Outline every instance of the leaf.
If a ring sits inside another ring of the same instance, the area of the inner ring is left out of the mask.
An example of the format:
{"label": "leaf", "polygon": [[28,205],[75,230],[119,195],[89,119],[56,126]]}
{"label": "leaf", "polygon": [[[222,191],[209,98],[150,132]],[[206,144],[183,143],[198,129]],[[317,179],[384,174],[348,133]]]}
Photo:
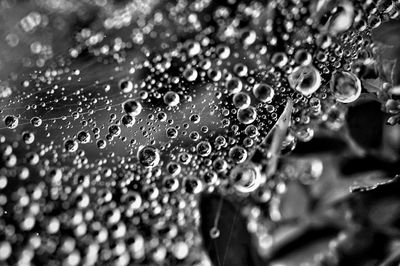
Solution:
{"label": "leaf", "polygon": [[388,181],[375,184],[376,185],[361,187],[353,190],[362,201],[365,207],[368,219],[372,226],[378,230],[387,234],[393,237],[400,237],[400,197],[398,193],[400,186],[400,176],[396,176],[396,177]]}
{"label": "leaf", "polygon": [[397,44],[386,44],[380,41],[375,41],[376,49],[376,56],[375,54],[376,65],[379,75],[380,82],[388,82],[392,84],[396,84],[397,75],[399,74],[398,69],[399,68],[398,63],[398,58],[400,50],[400,46]]}
{"label": "leaf", "polygon": [[341,139],[336,137],[322,136],[315,136],[311,141],[307,142],[298,142],[295,149],[292,153],[294,155],[302,155],[320,153],[325,153],[330,152],[335,153],[343,151],[346,149],[346,142]]}
{"label": "leaf", "polygon": [[366,149],[375,149],[379,148],[382,143],[383,128],[384,122],[384,114],[381,110],[381,104],[375,101],[368,101],[354,106],[350,106],[346,117],[348,127],[350,134],[354,141],[362,147]]}
{"label": "leaf", "polygon": [[271,145],[269,149],[271,156],[270,160],[268,164],[268,169],[266,175],[268,177],[272,176],[275,172],[277,168],[278,160],[281,153],[282,143],[286,135],[291,119],[291,115],[293,107],[293,101],[290,99],[288,99],[284,110],[273,129],[272,141]]}
{"label": "leaf", "polygon": [[381,92],[382,88],[382,84],[385,82],[379,78],[376,79],[362,79],[362,84],[364,89],[368,91],[370,93],[377,93]]}
{"label": "leaf", "polygon": [[[201,200],[200,208],[202,220],[201,227],[205,249],[206,249],[214,265],[219,266],[238,266],[247,265],[251,266],[264,265],[256,250],[253,246],[251,236],[247,230],[247,221],[241,214],[239,209],[228,200],[216,195],[204,195]],[[220,201],[222,199],[222,206],[218,224],[218,228],[220,232],[220,236],[216,239],[212,239],[210,236],[210,231],[214,224],[214,220],[218,212]]]}
{"label": "leaf", "polygon": [[355,157],[347,159],[341,164],[341,172],[345,175],[350,175],[358,173],[363,173],[371,171],[381,171],[385,173],[389,176],[395,175],[398,171],[398,166],[399,162],[392,162],[384,158],[380,158],[376,156],[372,155],[367,155],[364,157]]}

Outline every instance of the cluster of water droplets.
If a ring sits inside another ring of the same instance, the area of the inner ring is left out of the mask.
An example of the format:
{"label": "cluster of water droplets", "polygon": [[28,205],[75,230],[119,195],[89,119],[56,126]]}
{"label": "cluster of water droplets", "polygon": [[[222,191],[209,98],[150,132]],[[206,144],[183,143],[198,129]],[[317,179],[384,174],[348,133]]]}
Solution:
{"label": "cluster of water droplets", "polygon": [[[248,198],[270,206],[269,220],[276,221],[280,219],[278,199],[285,190],[285,181],[295,178],[308,185],[319,177],[322,165],[315,161],[300,176],[277,168],[277,160],[294,149],[297,142],[308,142],[322,124],[331,130],[338,130],[343,123],[346,105],[357,100],[362,92],[361,78],[375,52],[370,31],[389,19],[398,17],[398,4],[391,1],[288,1],[251,2],[247,4],[229,1],[223,6],[203,0],[157,5],[143,1],[146,12],[130,11],[129,5],[108,14],[101,31],[85,28],[77,34],[78,43],[64,56],[53,59],[53,63],[33,71],[15,86],[10,95],[2,94],[1,112],[4,124],[1,137],[0,204],[2,240],[0,244],[0,260],[12,263],[62,261],[63,265],[93,265],[100,262],[127,265],[171,262],[186,265],[209,265],[198,229],[200,218],[198,203],[201,193],[217,193],[243,201]],[[213,239],[219,235],[217,227],[210,232]],[[261,248],[266,236],[259,233]],[[252,217],[249,213],[249,224],[253,223]]]}

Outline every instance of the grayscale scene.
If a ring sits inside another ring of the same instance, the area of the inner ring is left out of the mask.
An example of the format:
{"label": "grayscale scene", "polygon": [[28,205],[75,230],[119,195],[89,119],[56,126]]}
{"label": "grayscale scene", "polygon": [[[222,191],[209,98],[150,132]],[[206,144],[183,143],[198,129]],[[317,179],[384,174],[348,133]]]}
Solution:
{"label": "grayscale scene", "polygon": [[0,265],[35,266],[392,266],[400,266],[400,0],[0,0]]}

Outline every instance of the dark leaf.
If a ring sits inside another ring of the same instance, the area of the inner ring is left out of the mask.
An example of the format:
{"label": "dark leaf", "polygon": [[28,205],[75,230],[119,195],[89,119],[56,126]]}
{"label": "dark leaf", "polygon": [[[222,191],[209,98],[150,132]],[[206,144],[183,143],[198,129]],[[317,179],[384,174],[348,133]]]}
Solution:
{"label": "dark leaf", "polygon": [[342,139],[329,137],[325,136],[315,136],[311,141],[307,142],[298,142],[296,146],[296,148],[292,153],[292,154],[297,155],[307,154],[324,153],[330,152],[335,153],[340,152],[345,150],[347,146],[345,142]]}
{"label": "dark leaf", "polygon": [[393,176],[394,174],[398,173],[399,169],[399,162],[391,162],[386,159],[384,159],[371,155],[366,155],[365,157],[357,158],[359,157],[349,158],[342,162],[341,167],[341,172],[345,175],[351,175],[359,173],[363,173],[371,171],[382,171],[389,176]]}
{"label": "dark leaf", "polygon": [[382,138],[384,121],[384,114],[381,110],[381,106],[380,103],[373,101],[369,101],[350,107],[347,114],[347,122],[350,134],[354,141],[362,147],[366,149],[375,149],[379,148],[382,142]]}
{"label": "dark leaf", "polygon": [[251,266],[264,265],[256,250],[253,246],[250,234],[247,230],[247,223],[245,218],[241,214],[239,209],[231,202],[225,199],[222,199],[222,206],[218,226],[220,233],[219,237],[215,239],[210,238],[210,231],[214,224],[214,220],[217,215],[221,198],[216,195],[204,195],[201,201],[200,207],[202,220],[201,229],[203,237],[204,245],[214,265],[219,266],[240,266],[247,265]]}

